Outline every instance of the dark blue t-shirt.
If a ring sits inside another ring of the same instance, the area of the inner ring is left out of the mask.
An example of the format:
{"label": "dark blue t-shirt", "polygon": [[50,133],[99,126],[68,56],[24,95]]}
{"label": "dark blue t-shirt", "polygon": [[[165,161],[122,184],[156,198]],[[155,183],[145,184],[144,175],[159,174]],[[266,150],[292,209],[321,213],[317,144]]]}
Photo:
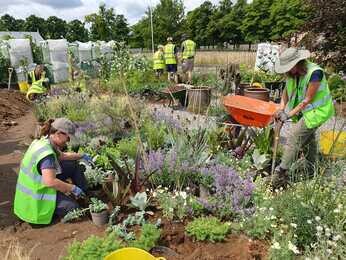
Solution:
{"label": "dark blue t-shirt", "polygon": [[314,71],[311,75],[310,82],[318,82],[322,81],[323,77],[323,71],[321,70],[318,70]]}

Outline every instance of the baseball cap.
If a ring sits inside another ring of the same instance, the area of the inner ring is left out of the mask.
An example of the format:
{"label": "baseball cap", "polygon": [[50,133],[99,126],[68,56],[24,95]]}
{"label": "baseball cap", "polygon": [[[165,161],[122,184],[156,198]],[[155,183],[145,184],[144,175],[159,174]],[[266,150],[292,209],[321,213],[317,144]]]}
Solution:
{"label": "baseball cap", "polygon": [[70,138],[74,138],[75,133],[76,129],[76,127],[74,123],[68,119],[66,118],[59,118],[55,119],[51,126],[57,130],[61,132],[66,133]]}

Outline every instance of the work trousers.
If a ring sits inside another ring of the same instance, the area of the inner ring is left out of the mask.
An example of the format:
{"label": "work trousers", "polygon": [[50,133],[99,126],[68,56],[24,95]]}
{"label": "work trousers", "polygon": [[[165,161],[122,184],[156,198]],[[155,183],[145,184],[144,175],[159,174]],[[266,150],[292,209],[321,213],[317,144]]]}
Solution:
{"label": "work trousers", "polygon": [[[62,169],[62,173],[57,175],[57,178],[65,182],[67,179],[71,179],[73,184],[77,186],[86,192],[87,188],[87,183],[85,178],[84,173],[78,162],[79,161],[59,161]],[[59,217],[63,217],[70,211],[79,207],[78,203],[72,198],[68,196],[63,193],[58,191],[57,193],[56,204],[55,215]]]}
{"label": "work trousers", "polygon": [[308,163],[308,169],[311,170],[316,160],[317,152],[317,144],[315,135],[317,128],[310,128],[312,129],[307,128],[303,116],[294,126],[287,141],[287,145],[284,150],[280,166],[283,169],[290,169],[293,163],[297,161],[300,155],[300,152],[303,152],[304,156]]}

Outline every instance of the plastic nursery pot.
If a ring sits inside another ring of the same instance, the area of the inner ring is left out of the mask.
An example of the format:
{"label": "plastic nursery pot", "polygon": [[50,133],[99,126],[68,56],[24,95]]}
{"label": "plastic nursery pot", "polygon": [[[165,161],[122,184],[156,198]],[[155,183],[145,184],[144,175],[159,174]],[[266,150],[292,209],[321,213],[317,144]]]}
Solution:
{"label": "plastic nursery pot", "polygon": [[92,220],[94,224],[98,226],[102,226],[108,223],[108,211],[106,210],[103,211],[98,213],[93,212],[89,212],[91,213]]}

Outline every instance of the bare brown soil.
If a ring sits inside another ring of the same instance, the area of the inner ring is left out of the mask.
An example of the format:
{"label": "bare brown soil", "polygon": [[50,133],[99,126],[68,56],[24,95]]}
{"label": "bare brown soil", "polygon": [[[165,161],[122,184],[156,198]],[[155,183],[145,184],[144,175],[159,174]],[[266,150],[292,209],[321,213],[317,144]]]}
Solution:
{"label": "bare brown soil", "polygon": [[158,256],[163,256],[168,260],[231,260],[247,260],[254,259],[258,260],[262,259],[266,259],[268,246],[264,242],[256,240],[251,240],[243,235],[231,235],[223,242],[216,243],[204,242],[197,242],[193,240],[185,234],[185,226],[181,223],[165,223],[163,227],[163,233],[161,239],[160,244],[171,249],[167,252],[157,253],[154,254]]}
{"label": "bare brown soil", "polygon": [[30,107],[29,102],[28,102],[23,94],[16,90],[14,90],[0,89],[0,133],[11,126],[13,122],[16,122],[16,119],[24,115],[29,108]]}

